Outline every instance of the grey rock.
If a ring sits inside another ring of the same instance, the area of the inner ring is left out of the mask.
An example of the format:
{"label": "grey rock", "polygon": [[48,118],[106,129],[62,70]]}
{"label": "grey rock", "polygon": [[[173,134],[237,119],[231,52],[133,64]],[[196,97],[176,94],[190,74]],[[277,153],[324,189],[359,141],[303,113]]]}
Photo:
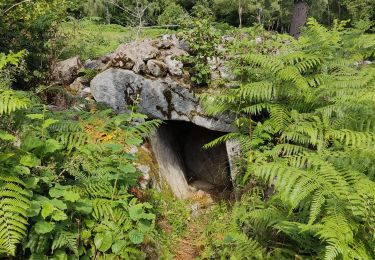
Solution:
{"label": "grey rock", "polygon": [[92,60],[90,59],[86,61],[85,60],[84,67],[86,69],[99,71],[101,70],[105,67],[105,63],[104,63],[100,60]]}
{"label": "grey rock", "polygon": [[168,184],[175,196],[179,198],[188,198],[190,191],[189,186],[185,177],[184,170],[184,165],[183,161],[176,152],[172,133],[170,133],[169,129],[162,126],[158,129],[154,135],[150,138],[153,151],[159,167],[159,175],[163,182]]}
{"label": "grey rock", "polygon": [[169,78],[159,79],[148,79],[129,70],[117,69],[111,68],[97,75],[90,83],[92,93],[96,101],[105,103],[119,112],[124,112],[126,106],[132,104],[139,99],[138,105],[141,113],[148,115],[150,117],[165,120],[171,120],[188,121],[208,129],[225,132],[230,132],[234,130],[232,125],[233,118],[229,116],[223,115],[215,117],[210,117],[205,115],[197,99],[192,91]]}
{"label": "grey rock", "polygon": [[136,73],[139,74],[143,74],[147,72],[148,70],[146,65],[143,60],[139,59],[135,62],[135,63],[132,70]]}
{"label": "grey rock", "polygon": [[87,78],[83,77],[79,77],[75,79],[73,83],[72,83],[67,87],[68,91],[69,91],[73,94],[78,94],[76,95],[81,96],[82,91],[89,86],[89,81]]}
{"label": "grey rock", "polygon": [[147,63],[147,68],[151,75],[152,75],[156,77],[162,77],[166,76],[167,72],[167,66],[164,62],[156,60],[149,60]]}
{"label": "grey rock", "polygon": [[146,189],[150,186],[151,177],[150,174],[150,170],[151,170],[149,166],[148,165],[144,165],[141,164],[136,166],[136,168],[142,173],[141,177],[139,181],[139,186],[140,184],[141,189],[145,190]]}
{"label": "grey rock", "polygon": [[173,57],[172,55],[168,55],[165,60],[165,62],[169,72],[171,75],[181,77],[183,74],[183,64],[181,61],[174,58]]}
{"label": "grey rock", "polygon": [[87,98],[92,97],[91,90],[91,88],[90,87],[86,87],[84,88],[77,93],[78,96],[83,98]]}
{"label": "grey rock", "polygon": [[152,45],[152,41],[148,40],[141,41],[143,42],[136,41],[131,43],[125,44],[121,44],[116,50],[112,56],[111,63],[111,67],[117,67],[127,69],[132,69],[135,63],[139,60],[146,62],[151,59],[155,58],[158,55],[159,51],[157,48]]}
{"label": "grey rock", "polygon": [[52,76],[53,80],[60,82],[64,84],[68,84],[72,83],[77,76],[79,71],[83,66],[81,61],[79,57],[77,56],[69,59],[58,62],[55,66],[53,70]]}
{"label": "grey rock", "polygon": [[110,53],[106,54],[100,57],[99,59],[101,62],[106,64],[107,63],[112,59],[114,54],[113,53]]}

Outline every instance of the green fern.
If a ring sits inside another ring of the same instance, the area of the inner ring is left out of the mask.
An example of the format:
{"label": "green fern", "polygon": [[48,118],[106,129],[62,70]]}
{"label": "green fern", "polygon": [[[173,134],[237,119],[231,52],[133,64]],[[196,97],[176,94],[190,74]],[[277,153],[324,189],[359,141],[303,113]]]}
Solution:
{"label": "green fern", "polygon": [[24,93],[18,91],[8,90],[0,90],[0,116],[4,114],[9,114],[17,110],[26,108],[30,105],[30,101]]}
{"label": "green fern", "polygon": [[[374,215],[375,139],[374,133],[375,95],[375,66],[360,63],[367,58],[372,58],[373,52],[368,50],[365,42],[373,39],[373,35],[365,35],[354,29],[345,29],[344,23],[335,22],[332,29],[327,29],[312,19],[298,41],[290,39],[290,44],[278,46],[277,54],[260,51],[262,47],[236,49],[232,56],[233,69],[238,76],[238,81],[229,88],[220,89],[213,93],[199,95],[209,114],[232,113],[236,115],[237,133],[226,135],[206,145],[210,147],[231,139],[238,139],[247,161],[246,171],[239,182],[248,187],[267,184],[267,192],[261,196],[264,200],[255,205],[247,205],[238,218],[247,232],[247,237],[255,238],[271,249],[272,254],[288,258],[299,254],[327,259],[371,259],[375,257],[374,247],[375,243]],[[262,45],[269,47],[274,42],[266,41]],[[268,235],[272,241],[263,238]]]}
{"label": "green fern", "polygon": [[66,247],[70,249],[77,257],[78,255],[78,244],[77,246],[78,239],[78,235],[77,233],[73,233],[62,230],[56,234],[51,247],[52,252],[57,249],[61,249],[60,248],[64,249]]}
{"label": "green fern", "polygon": [[21,180],[15,177],[5,176],[2,174],[0,177],[0,252],[5,254],[14,256],[16,251],[17,244],[20,243],[27,233],[27,228],[28,224],[26,211],[30,204],[30,193],[24,189],[25,185]]}

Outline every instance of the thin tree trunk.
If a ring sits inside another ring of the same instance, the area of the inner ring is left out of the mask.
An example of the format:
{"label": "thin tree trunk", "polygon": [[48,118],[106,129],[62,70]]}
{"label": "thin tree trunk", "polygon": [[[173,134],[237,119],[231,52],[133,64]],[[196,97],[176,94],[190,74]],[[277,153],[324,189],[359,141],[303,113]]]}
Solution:
{"label": "thin tree trunk", "polygon": [[243,12],[242,1],[240,0],[239,3],[238,9],[239,21],[239,28],[242,28],[242,16]]}
{"label": "thin tree trunk", "polygon": [[293,15],[291,24],[290,29],[290,35],[294,37],[297,40],[300,34],[301,27],[304,26],[307,20],[308,16],[309,7],[307,3],[302,0],[303,1],[296,1],[294,7]]}

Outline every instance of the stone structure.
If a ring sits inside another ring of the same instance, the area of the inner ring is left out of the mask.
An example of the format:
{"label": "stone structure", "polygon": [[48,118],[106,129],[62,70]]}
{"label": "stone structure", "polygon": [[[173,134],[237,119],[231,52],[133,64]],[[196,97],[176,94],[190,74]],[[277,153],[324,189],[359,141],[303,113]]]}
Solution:
{"label": "stone structure", "polygon": [[[231,175],[235,176],[230,166],[234,167],[233,158],[237,152],[233,143],[206,150],[202,149],[203,145],[228,132],[233,131],[233,119],[230,115],[207,116],[200,105],[198,99],[191,88],[187,71],[184,70],[184,65],[181,57],[188,54],[186,46],[175,37],[168,34],[157,40],[147,40],[120,45],[113,54],[109,54],[95,60],[89,60],[84,63],[84,68],[97,72],[96,76],[91,80],[89,89],[85,86],[86,82],[80,78],[76,79],[78,69],[83,65],[74,57],[76,66],[66,69],[66,65],[60,66],[59,79],[72,85],[69,87],[83,97],[91,93],[96,101],[105,103],[120,113],[126,112],[128,105],[137,105],[140,112],[151,118],[164,120],[166,124],[160,127],[150,139],[154,155],[158,163],[159,177],[168,184],[176,196],[182,198],[188,197],[191,191],[196,190],[197,182],[199,187],[220,187],[224,189],[231,185]],[[224,72],[228,73],[222,68],[223,60],[211,65],[213,71],[212,75],[223,77]],[[73,64],[72,60],[61,64]],[[72,72],[70,74],[62,71]]]}

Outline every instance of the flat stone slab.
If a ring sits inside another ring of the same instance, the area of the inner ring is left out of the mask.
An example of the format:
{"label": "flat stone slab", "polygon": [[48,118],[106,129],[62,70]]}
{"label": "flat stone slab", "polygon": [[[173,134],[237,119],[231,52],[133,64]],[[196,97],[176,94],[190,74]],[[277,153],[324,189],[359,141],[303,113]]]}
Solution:
{"label": "flat stone slab", "polygon": [[223,132],[233,132],[233,127],[232,125],[233,119],[228,116],[224,116],[210,117],[204,114],[203,110],[193,92],[179,83],[168,77],[152,79],[137,74],[130,70],[111,68],[97,75],[90,83],[92,94],[96,101],[105,103],[119,112],[124,112],[128,105],[138,104],[139,108],[139,112],[146,114],[151,118],[165,120],[173,120],[190,122],[208,129]]}

